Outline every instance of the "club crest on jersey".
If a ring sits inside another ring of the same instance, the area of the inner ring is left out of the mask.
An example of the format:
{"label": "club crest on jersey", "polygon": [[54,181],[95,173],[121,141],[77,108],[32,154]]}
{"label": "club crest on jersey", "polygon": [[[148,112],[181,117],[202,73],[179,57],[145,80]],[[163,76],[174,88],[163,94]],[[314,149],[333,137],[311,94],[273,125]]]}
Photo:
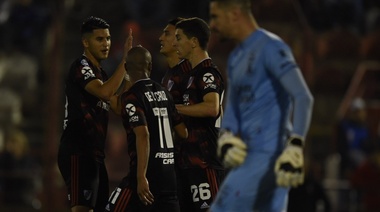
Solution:
{"label": "club crest on jersey", "polygon": [[136,110],[135,106],[134,105],[129,103],[129,105],[128,103],[125,107],[125,110],[129,116],[133,116],[135,114]]}
{"label": "club crest on jersey", "polygon": [[83,191],[84,193],[83,194],[85,199],[88,200],[90,199],[92,195],[92,191],[90,190],[85,190]]}
{"label": "club crest on jersey", "polygon": [[215,79],[213,75],[214,74],[209,73],[205,73],[203,76],[203,81],[208,84],[211,83],[213,83]]}
{"label": "club crest on jersey", "polygon": [[86,80],[90,78],[91,77],[95,77],[95,75],[92,70],[89,66],[84,66],[81,71],[81,72],[84,76],[85,81]]}

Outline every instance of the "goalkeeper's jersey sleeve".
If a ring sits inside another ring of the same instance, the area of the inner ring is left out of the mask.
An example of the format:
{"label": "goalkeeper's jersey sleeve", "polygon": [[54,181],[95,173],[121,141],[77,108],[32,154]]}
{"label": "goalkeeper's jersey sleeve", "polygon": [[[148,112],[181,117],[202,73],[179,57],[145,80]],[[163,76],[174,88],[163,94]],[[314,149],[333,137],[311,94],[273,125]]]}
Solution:
{"label": "goalkeeper's jersey sleeve", "polygon": [[310,93],[289,48],[280,38],[273,34],[262,29],[258,29],[232,51],[228,61],[228,81],[229,85],[227,93],[226,108],[222,124],[222,128],[230,129],[236,134],[240,134],[245,142],[246,140],[251,151],[259,150],[269,152],[277,152],[282,150],[285,140],[292,132],[300,135],[304,137],[309,126],[312,102],[312,98]]}

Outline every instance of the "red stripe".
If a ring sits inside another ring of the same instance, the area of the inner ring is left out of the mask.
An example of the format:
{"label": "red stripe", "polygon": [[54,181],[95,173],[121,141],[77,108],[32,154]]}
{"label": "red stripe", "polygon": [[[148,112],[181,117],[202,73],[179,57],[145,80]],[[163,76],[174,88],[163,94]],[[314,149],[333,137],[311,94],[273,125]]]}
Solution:
{"label": "red stripe", "polygon": [[120,199],[119,197],[118,199],[115,206],[116,206],[114,212],[121,212],[125,211],[126,208],[128,204],[132,193],[130,189],[124,189],[120,195]]}
{"label": "red stripe", "polygon": [[211,169],[206,169],[208,179],[210,186],[211,194],[213,199],[215,198],[216,194],[218,191],[219,184],[218,186],[215,170]]}

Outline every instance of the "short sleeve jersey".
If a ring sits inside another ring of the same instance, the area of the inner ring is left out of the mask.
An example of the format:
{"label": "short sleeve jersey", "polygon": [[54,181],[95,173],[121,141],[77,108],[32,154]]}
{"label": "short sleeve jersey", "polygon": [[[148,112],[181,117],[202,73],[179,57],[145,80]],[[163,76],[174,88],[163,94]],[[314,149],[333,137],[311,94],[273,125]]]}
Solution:
{"label": "short sleeve jersey", "polygon": [[[196,117],[184,116],[185,123],[188,129],[189,135],[188,139],[184,142],[180,143],[179,163],[181,168],[203,167],[219,168],[223,167],[216,153],[217,141],[219,130],[218,121],[221,113],[219,113],[218,117]],[[224,90],[224,81],[217,67],[213,64],[211,59],[209,58],[204,60],[191,71],[190,76],[187,83],[187,87],[183,95],[183,101],[185,105],[191,105],[203,102],[203,97],[207,94],[213,92],[218,93],[220,101],[222,101]]]}
{"label": "short sleeve jersey", "polygon": [[122,114],[123,124],[127,133],[128,149],[130,160],[130,172],[128,177],[132,187],[137,186],[136,178],[137,166],[136,143],[136,136],[132,128],[140,126],[147,126],[149,130],[150,146],[149,162],[146,175],[149,182],[150,188],[153,193],[176,193],[176,180],[174,166],[174,146],[172,134],[172,128],[182,122],[182,118],[178,113],[176,109],[172,98],[169,92],[159,84],[149,79],[138,80],[121,98]]}
{"label": "short sleeve jersey", "polygon": [[190,72],[192,69],[190,62],[187,60],[181,60],[177,65],[173,67],[168,69],[163,78],[161,83],[165,88],[169,90],[172,96],[175,103],[176,104],[183,104],[183,98],[182,96],[186,88],[189,77]]}
{"label": "short sleeve jersey", "polygon": [[67,76],[65,89],[66,99],[65,109],[64,130],[61,139],[61,143],[67,146],[71,153],[75,153],[88,152],[100,157],[104,157],[104,149],[107,131],[108,119],[109,103],[103,101],[97,97],[92,95],[85,90],[85,86],[91,81],[97,79],[105,82],[108,78],[104,70],[99,69],[92,64],[89,59],[83,56],[74,61]]}

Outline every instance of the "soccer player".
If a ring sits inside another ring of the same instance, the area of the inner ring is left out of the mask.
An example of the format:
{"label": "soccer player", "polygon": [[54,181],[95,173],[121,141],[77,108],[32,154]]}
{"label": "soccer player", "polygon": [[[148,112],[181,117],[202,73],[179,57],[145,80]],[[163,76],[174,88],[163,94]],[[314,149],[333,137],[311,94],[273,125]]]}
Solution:
{"label": "soccer player", "polygon": [[218,69],[213,63],[207,52],[207,46],[210,35],[210,28],[204,20],[195,17],[183,20],[177,23],[175,33],[176,39],[174,43],[179,57],[183,59],[187,59],[190,63],[192,68],[189,80],[185,83],[186,89],[183,94],[183,104],[176,104],[178,112],[184,116],[185,123],[189,131],[189,136],[186,141],[180,143],[178,164],[180,168],[179,172],[182,194],[178,195],[183,198],[182,200],[181,211],[207,211],[218,192],[219,186],[225,175],[225,171],[223,165],[217,156],[216,151],[219,126],[219,119],[222,112],[221,105],[224,88],[224,83],[221,75]]}
{"label": "soccer player", "polygon": [[230,39],[236,42],[236,46],[229,56],[227,67],[228,77],[226,108],[222,122],[221,134],[218,140],[218,151],[222,157],[225,165],[231,168],[222,185],[216,199],[211,207],[211,212],[228,211],[266,211],[271,212],[286,211],[288,193],[290,186],[297,186],[303,183],[304,174],[303,159],[303,148],[311,117],[313,98],[296,63],[289,47],[277,36],[258,26],[252,13],[250,0],[210,0],[210,28],[222,39]]}
{"label": "soccer player", "polygon": [[166,72],[162,80],[161,84],[169,90],[176,104],[183,104],[183,94],[186,89],[189,77],[189,73],[192,69],[190,62],[188,60],[179,58],[176,49],[173,45],[175,38],[175,25],[180,21],[184,19],[179,17],[173,19],[169,21],[167,25],[164,29],[163,32],[159,38],[160,44],[161,44],[160,53],[164,55],[166,58],[169,68]]}
{"label": "soccer player", "polygon": [[[101,66],[101,61],[107,59],[111,44],[111,36],[109,30],[109,24],[104,20],[100,18],[91,16],[83,22],[81,29],[82,41],[84,49],[83,55],[73,62],[66,79],[66,85],[65,89],[66,99],[65,109],[64,128],[59,148],[58,159],[58,166],[68,189],[68,198],[73,212],[92,211],[103,211],[107,201],[109,193],[108,176],[104,161],[105,156],[104,149],[107,131],[109,104],[108,102],[115,93],[123,81],[125,74],[123,62],[119,65],[117,69],[109,79]],[[131,31],[124,48],[125,55],[131,47],[132,43],[132,35]]]}
{"label": "soccer player", "polygon": [[174,147],[174,143],[172,133],[173,128],[177,136],[184,138],[188,136],[186,127],[176,109],[172,98],[169,92],[159,84],[149,79],[152,66],[152,60],[150,52],[143,47],[139,46],[131,49],[128,53],[125,65],[131,81],[132,87],[117,100],[112,99],[111,104],[115,111],[120,111],[125,129],[127,134],[128,148],[130,159],[130,169],[128,174],[110,196],[109,201],[106,207],[106,211],[122,212],[125,211],[161,211],[180,212],[179,204],[177,196],[177,188],[175,168]]}

